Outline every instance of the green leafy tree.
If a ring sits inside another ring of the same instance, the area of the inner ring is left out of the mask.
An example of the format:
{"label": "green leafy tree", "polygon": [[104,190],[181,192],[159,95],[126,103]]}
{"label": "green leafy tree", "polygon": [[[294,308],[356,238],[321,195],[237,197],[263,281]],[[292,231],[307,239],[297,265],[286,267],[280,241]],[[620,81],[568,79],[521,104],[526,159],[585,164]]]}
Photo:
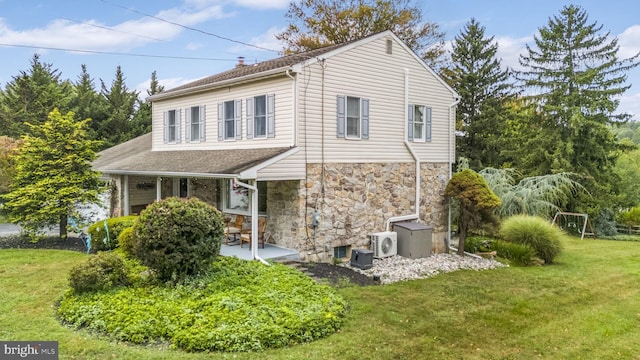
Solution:
{"label": "green leafy tree", "polygon": [[36,236],[46,226],[60,225],[60,238],[65,238],[67,233],[67,220],[69,216],[78,216],[75,210],[78,203],[98,201],[98,196],[100,189],[99,174],[92,169],[90,162],[96,158],[95,151],[99,142],[89,139],[87,134],[88,120],[75,121],[71,112],[64,116],[55,108],[42,125],[30,125],[32,134],[23,137],[24,143],[17,156],[17,165],[15,177],[9,193],[3,196],[4,205],[11,221],[19,223],[28,232]]}
{"label": "green leafy tree", "polygon": [[23,141],[4,136],[0,136],[0,194],[3,194],[9,191],[10,185],[12,184],[16,169],[16,165],[15,156]]}
{"label": "green leafy tree", "polygon": [[107,103],[104,97],[96,91],[93,80],[90,76],[87,71],[86,65],[81,65],[82,72],[74,86],[75,90],[75,96],[72,100],[71,107],[75,117],[79,119],[91,119],[89,126],[90,137],[97,140],[100,126],[107,118]]}
{"label": "green leafy tree", "polygon": [[448,183],[445,190],[445,194],[455,199],[459,203],[458,226],[459,243],[458,246],[458,254],[463,256],[465,240],[469,231],[475,229],[479,228],[485,223],[495,223],[495,218],[493,215],[493,209],[501,205],[500,200],[491,190],[482,176],[470,169],[465,169],[454,174]]}
{"label": "green leafy tree", "polygon": [[109,147],[123,142],[133,138],[131,131],[131,122],[135,113],[135,106],[138,96],[136,91],[129,90],[125,83],[125,77],[119,65],[116,70],[115,78],[112,82],[109,89],[102,80],[102,87],[101,94],[106,99],[107,105],[107,118],[99,124],[97,128],[98,131],[97,138],[104,141],[104,147]]}
{"label": "green leafy tree", "polygon": [[[138,108],[132,120],[132,132],[131,130],[132,137],[136,137],[151,132],[152,116],[152,112],[151,103],[145,99],[143,100],[138,99]],[[151,73],[150,88],[146,90],[148,97],[164,91],[164,87],[159,84],[157,77],[156,70]]]}
{"label": "green leafy tree", "polygon": [[345,43],[387,30],[391,30],[415,52],[431,65],[436,65],[439,59],[444,53],[444,35],[437,24],[423,21],[421,12],[419,7],[412,4],[411,0],[303,0],[301,1],[291,1],[286,16],[289,20],[289,24],[286,30],[276,35],[277,39],[284,41],[286,53],[298,53],[333,44]]}
{"label": "green leafy tree", "polygon": [[464,135],[457,140],[457,155],[469,159],[471,168],[478,169],[489,166],[498,167],[502,165],[503,161],[500,156],[500,138],[505,130],[507,115],[505,105],[512,97],[509,91],[513,86],[507,82],[510,72],[501,68],[501,62],[496,56],[498,46],[493,37],[485,37],[485,28],[472,18],[465,26],[460,34],[454,39],[451,56],[452,66],[442,71],[444,79],[453,87],[460,96],[460,100],[456,113],[457,127]]}
{"label": "green leafy tree", "polygon": [[5,88],[0,97],[0,134],[16,138],[26,134],[30,134],[31,128],[25,124],[40,125],[50,112],[56,107],[66,112],[70,109],[69,105],[74,95],[73,86],[67,81],[60,81],[60,73],[57,69],[53,69],[51,64],[41,63],[40,58],[37,54],[32,57],[30,70],[20,72],[19,76],[14,76],[10,82],[6,84]]}
{"label": "green leafy tree", "polygon": [[640,179],[640,150],[632,150],[634,151],[623,152],[618,158],[614,170],[619,179],[617,186],[619,193],[619,198],[617,202],[621,208],[627,208],[640,205],[640,188],[638,185],[638,179]]}
{"label": "green leafy tree", "polygon": [[611,38],[609,33],[601,33],[602,26],[588,22],[587,12],[575,4],[562,7],[559,15],[552,17],[534,38],[535,47],[528,46],[525,54],[519,57],[523,70],[517,73],[517,78],[521,80],[535,107],[527,127],[526,141],[522,144],[519,163],[515,166],[528,175],[569,172],[582,175],[581,183],[595,196],[593,202],[584,197],[569,205],[575,209],[579,206],[589,208],[593,211],[601,205],[612,201],[611,197],[616,179],[611,171],[617,155],[618,144],[609,125],[626,121],[631,115],[616,112],[620,97],[631,85],[625,85],[627,71],[638,65],[637,56],[629,59],[620,60],[618,56],[619,47],[617,38]]}

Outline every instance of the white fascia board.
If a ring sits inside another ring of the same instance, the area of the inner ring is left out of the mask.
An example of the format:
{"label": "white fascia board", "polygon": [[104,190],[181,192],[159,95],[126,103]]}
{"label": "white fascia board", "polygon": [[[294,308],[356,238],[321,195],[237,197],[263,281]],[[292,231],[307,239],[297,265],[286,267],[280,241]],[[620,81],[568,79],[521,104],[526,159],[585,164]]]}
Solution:
{"label": "white fascia board", "polygon": [[239,174],[223,174],[201,173],[168,172],[145,171],[125,170],[96,170],[102,174],[117,175],[125,175],[148,176],[178,177],[188,177],[211,178],[237,178]]}

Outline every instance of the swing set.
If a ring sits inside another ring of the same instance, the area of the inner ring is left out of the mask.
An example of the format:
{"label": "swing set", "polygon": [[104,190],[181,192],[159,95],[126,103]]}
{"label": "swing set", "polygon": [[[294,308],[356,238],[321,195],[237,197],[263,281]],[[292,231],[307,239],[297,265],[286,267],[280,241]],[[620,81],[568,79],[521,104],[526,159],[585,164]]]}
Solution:
{"label": "swing set", "polygon": [[[596,239],[596,236],[591,223],[588,217],[588,214],[579,213],[563,212],[558,211],[555,215],[552,221],[552,225],[556,224],[562,229],[566,231],[567,233],[575,235],[580,235],[581,240],[583,240],[585,235],[590,236]],[[589,228],[589,232],[587,232],[587,225]]]}

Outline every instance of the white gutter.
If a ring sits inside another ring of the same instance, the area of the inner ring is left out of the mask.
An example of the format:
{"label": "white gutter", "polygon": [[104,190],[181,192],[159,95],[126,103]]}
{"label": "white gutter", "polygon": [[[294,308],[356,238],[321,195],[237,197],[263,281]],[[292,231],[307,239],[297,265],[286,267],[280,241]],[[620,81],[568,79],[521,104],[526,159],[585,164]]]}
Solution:
{"label": "white gutter", "polygon": [[408,109],[409,101],[408,97],[409,89],[409,70],[405,68],[405,102],[404,106],[405,110],[404,122],[405,126],[405,134],[404,132],[405,139],[404,144],[411,154],[416,164],[416,173],[415,196],[415,214],[392,217],[387,220],[385,230],[389,231],[391,222],[394,222],[419,219],[420,189],[421,176],[420,175],[420,162],[419,158],[412,148],[407,138],[408,130],[408,123],[406,119],[408,119]]}
{"label": "white gutter", "polygon": [[[460,97],[455,97],[455,101],[449,105],[449,132],[448,148],[449,164],[448,162],[449,170],[449,179],[453,178],[452,177],[452,170],[454,149],[452,149],[452,142],[455,140],[455,118],[453,115],[453,107],[457,105],[460,101]],[[446,245],[445,243],[445,248],[457,251],[457,249],[451,247],[451,225],[452,221],[451,206],[451,199],[449,198],[448,214],[447,233],[445,239]],[[453,146],[455,146],[454,142]]]}
{"label": "white gutter", "polygon": [[235,179],[235,183],[241,186],[250,190],[252,196],[251,201],[251,217],[252,215],[251,224],[251,247],[252,257],[254,260],[258,260],[264,264],[269,266],[269,263],[263,259],[258,255],[258,193],[258,189],[256,185],[256,180],[249,180],[254,184],[247,184]]}
{"label": "white gutter", "polygon": [[293,103],[293,108],[292,125],[291,123],[293,133],[292,142],[291,146],[297,146],[297,79],[296,81],[297,76],[295,77],[290,74],[291,69],[287,69],[285,73],[287,76],[293,80],[292,87],[292,94],[291,98]]}

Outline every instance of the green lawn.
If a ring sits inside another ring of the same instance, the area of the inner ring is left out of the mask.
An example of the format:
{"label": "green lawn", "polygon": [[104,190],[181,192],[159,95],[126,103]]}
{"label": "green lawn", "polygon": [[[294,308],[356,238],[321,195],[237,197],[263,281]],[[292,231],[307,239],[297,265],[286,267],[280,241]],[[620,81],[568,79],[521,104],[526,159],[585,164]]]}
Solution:
{"label": "green lawn", "polygon": [[640,358],[640,243],[571,239],[563,241],[565,250],[550,267],[506,268],[481,272],[463,271],[441,275],[434,278],[368,288],[350,287],[339,289],[351,305],[345,325],[340,332],[322,340],[300,346],[261,353],[207,354],[188,354],[154,345],[143,347],[118,343],[83,332],[75,332],[61,326],[55,318],[54,302],[65,291],[67,270],[86,256],[78,253],[49,250],[0,250],[0,340],[59,340],[61,359],[176,359],[357,359],[627,359]]}

